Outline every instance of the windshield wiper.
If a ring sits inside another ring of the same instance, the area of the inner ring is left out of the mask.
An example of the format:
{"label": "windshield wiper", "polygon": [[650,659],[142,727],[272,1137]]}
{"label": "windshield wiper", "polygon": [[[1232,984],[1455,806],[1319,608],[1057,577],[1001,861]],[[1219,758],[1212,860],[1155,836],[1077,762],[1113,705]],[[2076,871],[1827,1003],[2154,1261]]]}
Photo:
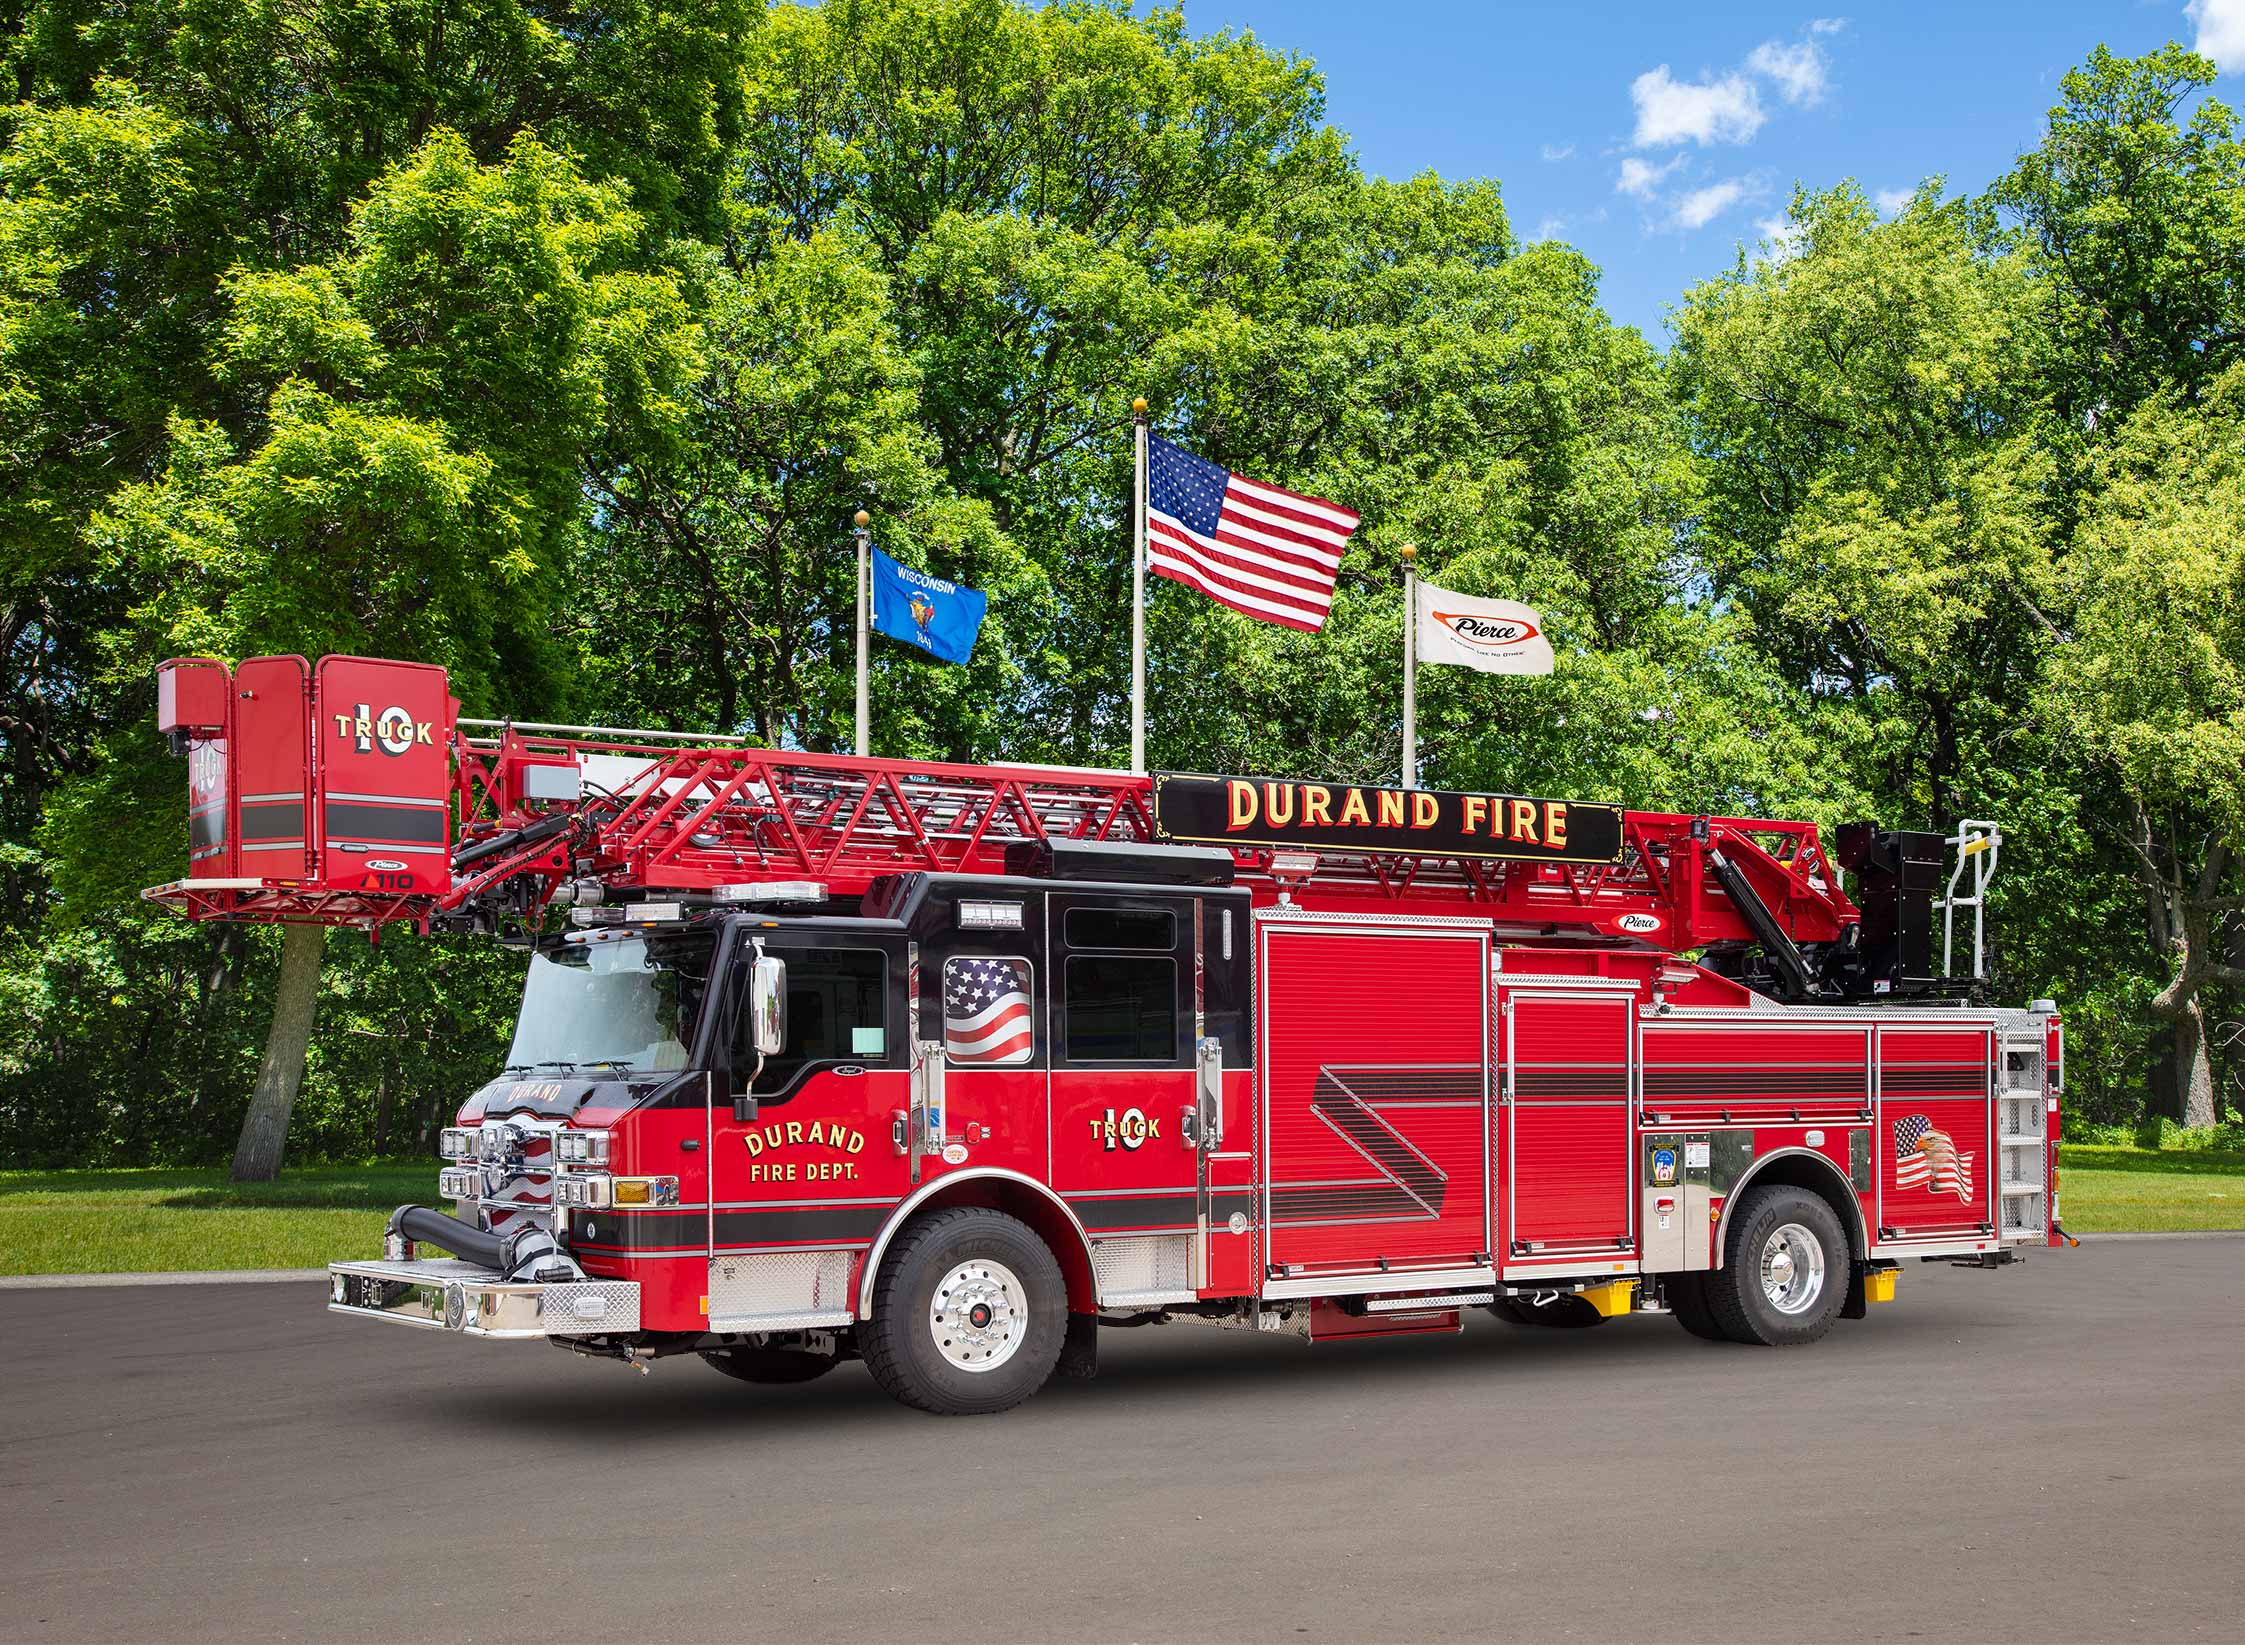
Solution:
{"label": "windshield wiper", "polygon": [[516,1073],[534,1071],[535,1065],[527,1063],[523,1064],[508,1064],[503,1067],[502,1072],[511,1074]]}
{"label": "windshield wiper", "polygon": [[575,1061],[566,1059],[550,1059],[538,1062],[532,1065],[533,1070],[551,1068],[566,1071],[573,1071],[579,1066]]}
{"label": "windshield wiper", "polygon": [[633,1066],[627,1059],[612,1058],[608,1059],[592,1059],[583,1066],[621,1070],[628,1070]]}

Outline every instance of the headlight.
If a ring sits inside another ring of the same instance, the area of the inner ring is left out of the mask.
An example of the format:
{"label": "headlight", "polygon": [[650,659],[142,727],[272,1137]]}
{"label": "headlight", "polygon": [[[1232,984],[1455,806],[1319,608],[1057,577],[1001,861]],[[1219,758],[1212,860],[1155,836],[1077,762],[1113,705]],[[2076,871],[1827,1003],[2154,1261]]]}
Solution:
{"label": "headlight", "polygon": [[562,1130],[555,1135],[556,1160],[562,1165],[595,1165],[607,1163],[611,1156],[611,1134],[605,1131],[577,1130]]}
{"label": "headlight", "polygon": [[439,1132],[438,1152],[442,1159],[466,1159],[476,1157],[480,1132],[477,1127],[448,1127]]}
{"label": "headlight", "polygon": [[439,1173],[439,1193],[441,1197],[455,1201],[468,1201],[480,1199],[483,1177],[479,1169],[472,1168],[448,1168]]}
{"label": "headlight", "polygon": [[557,1174],[552,1183],[553,1202],[558,1207],[566,1209],[602,1209],[610,1204],[610,1178],[604,1173]]}

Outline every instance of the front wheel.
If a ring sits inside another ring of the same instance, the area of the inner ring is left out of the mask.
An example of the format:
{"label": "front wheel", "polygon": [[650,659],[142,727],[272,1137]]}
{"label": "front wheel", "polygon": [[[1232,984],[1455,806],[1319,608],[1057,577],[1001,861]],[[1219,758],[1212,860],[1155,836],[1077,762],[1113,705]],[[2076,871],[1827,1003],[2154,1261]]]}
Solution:
{"label": "front wheel", "polygon": [[1706,1302],[1716,1324],[1734,1342],[1773,1346],[1799,1345],[1817,1340],[1827,1333],[1845,1301],[1850,1270],[1849,1244],[1837,1216],[1824,1200],[1801,1189],[1772,1184],[1751,1191],[1735,1213],[1723,1269],[1704,1276]]}
{"label": "front wheel", "polygon": [[883,1262],[875,1293],[872,1319],[861,1333],[862,1356],[875,1380],[900,1402],[938,1414],[985,1414],[1005,1410],[1028,1398],[1051,1376],[1065,1339],[1067,1298],[1058,1263],[1040,1238],[1023,1223],[995,1211],[965,1207],[927,1215],[900,1235]]}

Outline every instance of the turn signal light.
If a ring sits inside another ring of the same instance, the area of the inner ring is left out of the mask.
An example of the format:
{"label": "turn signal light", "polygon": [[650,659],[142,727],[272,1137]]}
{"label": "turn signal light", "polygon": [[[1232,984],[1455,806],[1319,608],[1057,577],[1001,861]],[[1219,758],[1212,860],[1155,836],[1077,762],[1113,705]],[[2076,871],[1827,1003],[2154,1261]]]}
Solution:
{"label": "turn signal light", "polygon": [[651,1176],[647,1177],[626,1177],[612,1179],[612,1201],[613,1205],[674,1206],[678,1203],[678,1179],[673,1176]]}

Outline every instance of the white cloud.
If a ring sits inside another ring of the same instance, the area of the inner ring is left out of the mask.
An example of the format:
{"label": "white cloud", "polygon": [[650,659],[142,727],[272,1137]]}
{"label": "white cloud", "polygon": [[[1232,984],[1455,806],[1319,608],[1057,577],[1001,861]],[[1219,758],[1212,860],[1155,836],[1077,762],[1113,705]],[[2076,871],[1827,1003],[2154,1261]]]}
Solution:
{"label": "white cloud", "polygon": [[1755,47],[1746,60],[1746,69],[1775,83],[1785,103],[1795,106],[1812,106],[1820,101],[1827,84],[1826,62],[1822,48],[1811,40],[1789,45],[1771,39]]}
{"label": "white cloud", "polygon": [[1819,36],[1835,34],[1845,29],[1848,20],[1844,18],[1830,17],[1821,17],[1811,20],[1806,27],[1806,33]]}
{"label": "white cloud", "polygon": [[1805,230],[1785,215],[1757,220],[1755,228],[1767,246],[1769,259],[1774,262],[1784,262],[1797,255],[1806,243]]}
{"label": "white cloud", "polygon": [[1547,162],[1557,162],[1566,160],[1572,157],[1576,151],[1576,146],[1572,143],[1561,145],[1547,143],[1541,146],[1541,158]]}
{"label": "white cloud", "polygon": [[1635,156],[1623,157],[1617,179],[1616,191],[1643,199],[1650,198],[1659,184],[1684,165],[1685,156],[1679,155],[1664,163],[1656,164]]}
{"label": "white cloud", "polygon": [[1889,218],[1898,216],[1914,197],[1915,190],[1904,188],[1883,188],[1876,191],[1874,201],[1881,215]]}
{"label": "white cloud", "polygon": [[1532,239],[1537,242],[1556,240],[1563,238],[1568,225],[1564,217],[1554,215],[1541,218]]}
{"label": "white cloud", "polygon": [[2195,50],[2213,61],[2223,74],[2245,72],[2245,0],[2189,0],[2185,13],[2197,27]]}
{"label": "white cloud", "polygon": [[1754,193],[1754,185],[1746,178],[1732,178],[1687,191],[1673,201],[1670,226],[1687,231],[1700,229]]}
{"label": "white cloud", "polygon": [[1679,83],[1664,63],[1632,80],[1631,95],[1636,111],[1634,147],[1647,148],[1693,142],[1703,146],[1714,142],[1743,143],[1750,141],[1766,121],[1754,82],[1735,71],[1720,78]]}

